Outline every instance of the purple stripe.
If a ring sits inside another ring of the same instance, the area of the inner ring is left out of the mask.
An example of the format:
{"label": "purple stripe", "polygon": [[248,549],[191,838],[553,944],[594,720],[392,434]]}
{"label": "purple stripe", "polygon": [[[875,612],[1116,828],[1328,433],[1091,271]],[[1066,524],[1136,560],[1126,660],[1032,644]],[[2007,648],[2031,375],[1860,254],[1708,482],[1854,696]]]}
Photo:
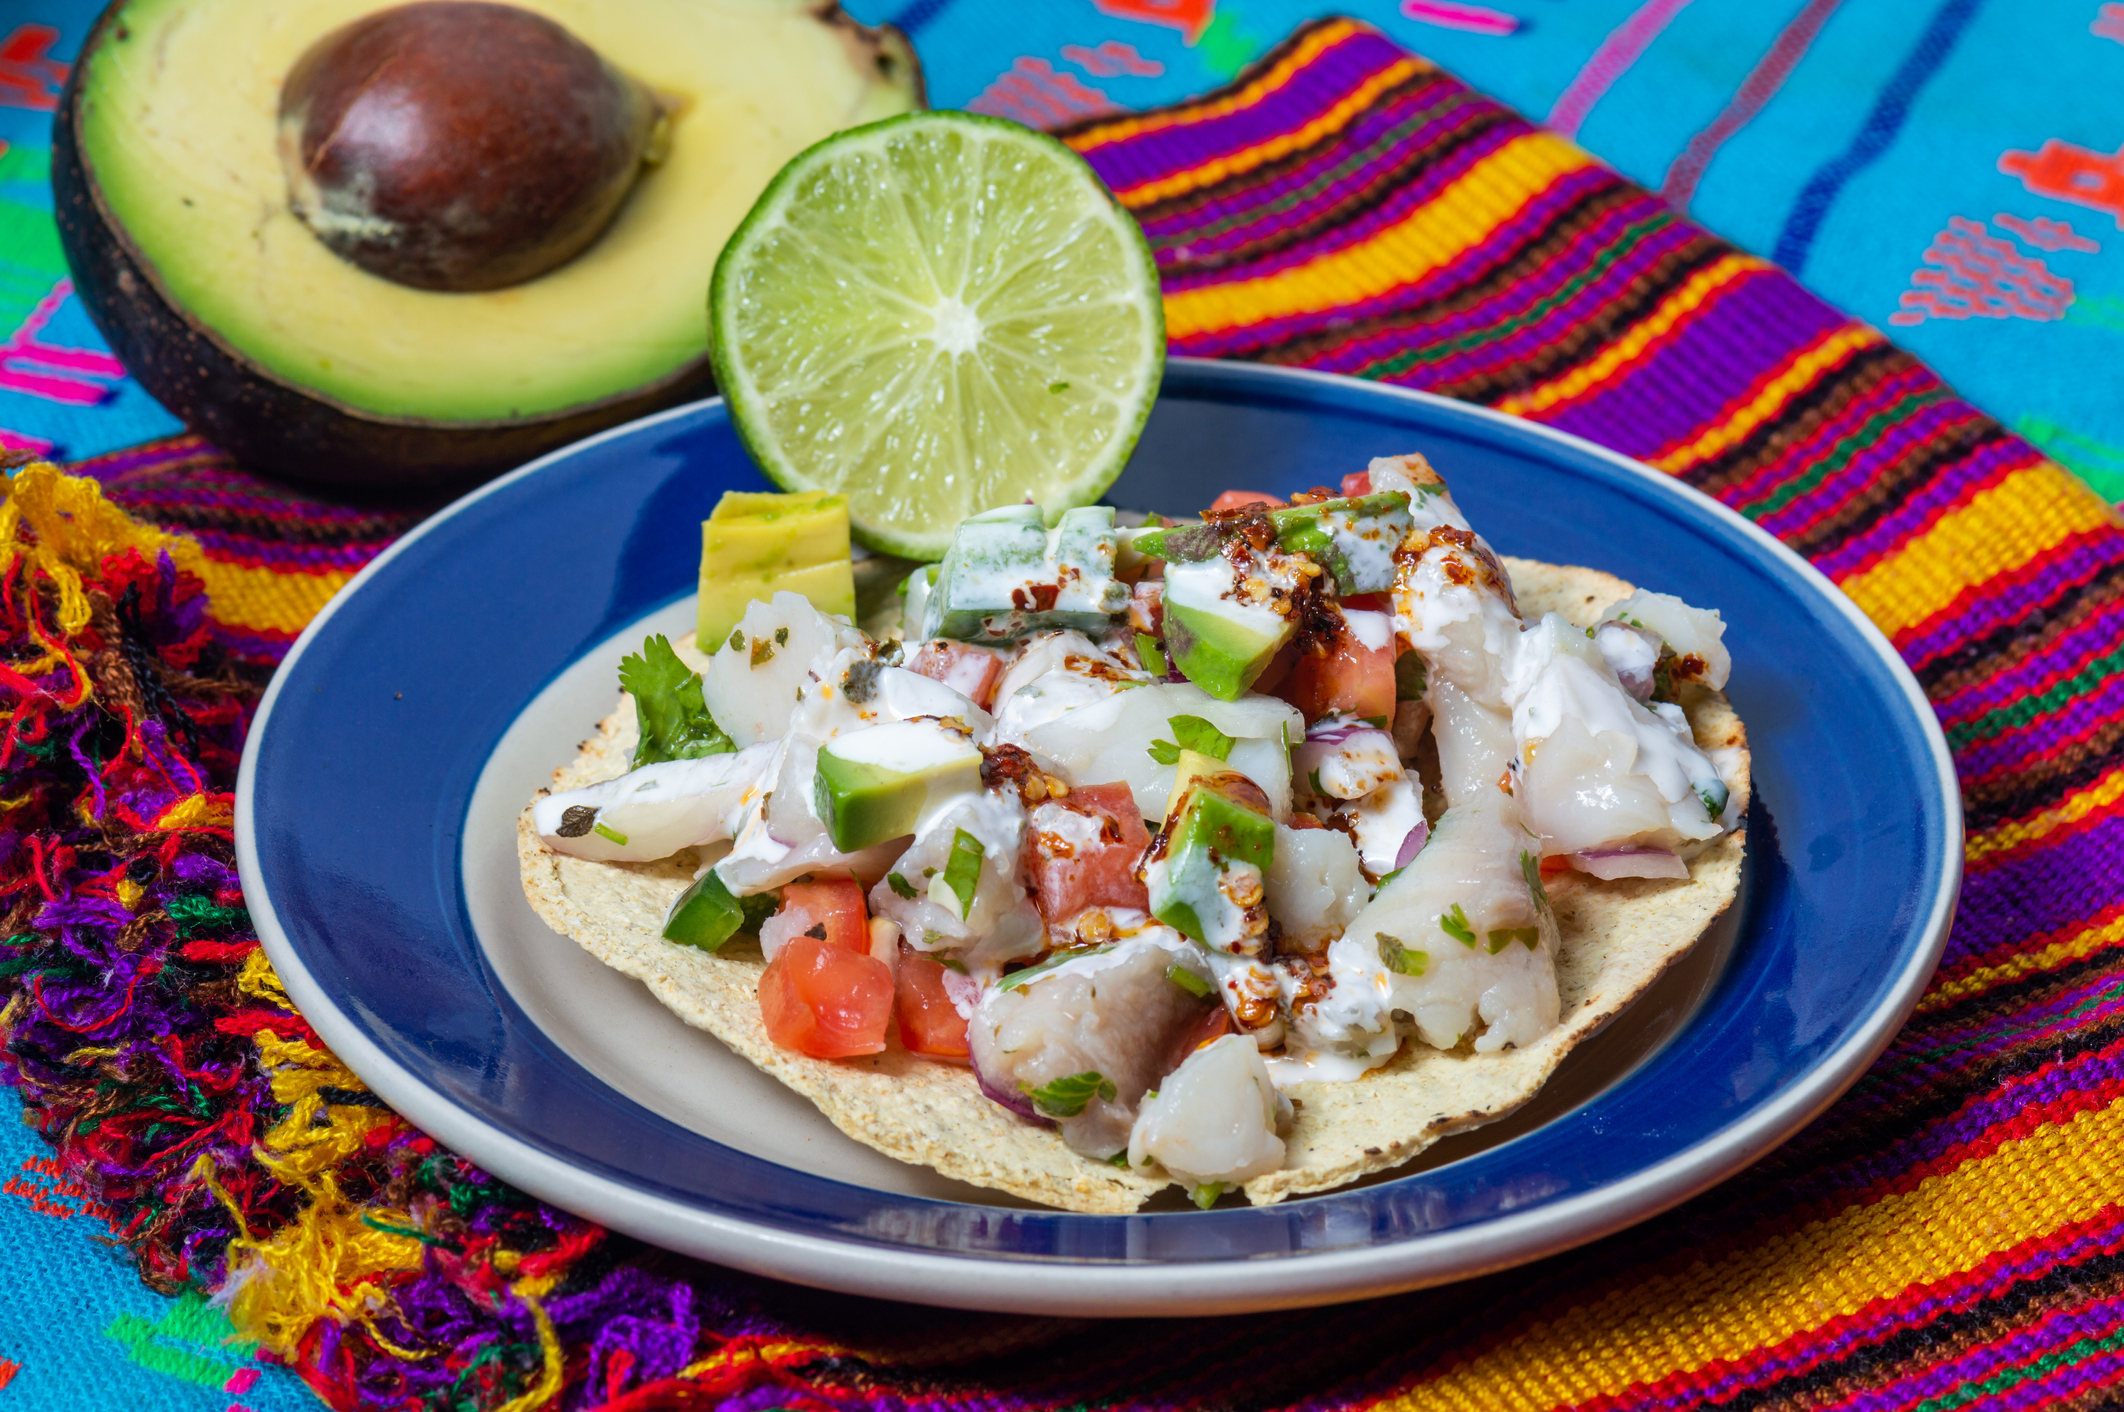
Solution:
{"label": "purple stripe", "polygon": [[1995,579],[1983,597],[1958,605],[1959,611],[1920,636],[1910,637],[1899,648],[1906,661],[1918,668],[1955,653],[1962,645],[2023,618],[2032,608],[2055,601],[2078,585],[2090,582],[2107,569],[2124,561],[2124,536],[2099,531],[2063,546],[2057,556],[2027,568],[2025,577],[2011,585]]}
{"label": "purple stripe", "polygon": [[[1877,523],[1836,550],[1814,558],[1815,565],[1835,579],[1860,572],[1922,536],[1939,516],[1951,512],[1959,503],[1973,496],[1984,482],[1996,480],[2039,461],[2041,455],[2019,439],[2001,439],[1982,446],[1942,468],[1933,478],[1909,494]],[[2030,553],[2040,552],[2040,543],[2033,537],[2041,531],[2028,529]]]}
{"label": "purple stripe", "polygon": [[2007,865],[1970,874],[1965,880],[1960,905],[1942,964],[1947,967],[1970,953],[1987,952],[2078,924],[2118,898],[2124,873],[2124,819],[2113,818],[2057,841],[2053,846],[2017,858]]}
{"label": "purple stripe", "polygon": [[341,545],[274,542],[236,533],[194,529],[191,533],[216,561],[270,569],[285,574],[316,574],[338,569],[359,570],[384,549],[390,541],[365,541]]}
{"label": "purple stripe", "polygon": [[[1481,161],[1511,141],[1517,134],[1503,125],[1476,135],[1442,160],[1414,171],[1396,172],[1391,157],[1372,170],[1381,178],[1406,175],[1409,179],[1375,207],[1295,245],[1272,244],[1256,258],[1217,269],[1177,275],[1166,282],[1168,295],[1272,276],[1364,246],[1429,203]],[[1362,184],[1355,181],[1339,189],[1344,197]],[[1162,235],[1157,237],[1161,248],[1179,248]],[[1242,244],[1259,240],[1259,234],[1251,231]]]}
{"label": "purple stripe", "polygon": [[[1569,334],[1597,318],[1602,308],[1620,302],[1631,283],[1698,236],[1679,223],[1651,232],[1599,276],[1515,330],[1488,338],[1445,357],[1418,361],[1398,373],[1375,372],[1394,381],[1434,389],[1447,389],[1520,371],[1531,375],[1542,350],[1556,348]],[[1392,359],[1396,341],[1404,348],[1434,346],[1468,334],[1479,334],[1531,313],[1543,301],[1555,297],[1558,287],[1583,273],[1583,267],[1560,259],[1550,262],[1533,278],[1507,286],[1495,302],[1472,309],[1448,312],[1437,320],[1403,323],[1338,348],[1325,365],[1338,371],[1370,371]],[[1614,229],[1630,222],[1633,212],[1611,212],[1591,234],[1613,237]],[[1352,353],[1362,354],[1363,362],[1351,360]]]}
{"label": "purple stripe", "polygon": [[1957,769],[1964,783],[1989,782],[1995,774],[2026,768],[2046,758],[2075,748],[2124,709],[2124,672],[2104,678],[2094,688],[2023,725],[2012,727],[1996,736],[1964,746],[1956,754]]}
{"label": "purple stripe", "polygon": [[2084,670],[2095,659],[2124,647],[2124,615],[2098,614],[2049,645],[2039,654],[2028,654],[2017,660],[2005,657],[1991,658],[1992,675],[1972,682],[1962,691],[1933,701],[1935,711],[1947,728],[1970,723],[1989,712],[2012,705],[2016,700],[2050,691]]}
{"label": "purple stripe", "polygon": [[1801,289],[1779,271],[1767,269],[1744,272],[1713,301],[1686,316],[1673,340],[1588,398],[1553,412],[1535,412],[1529,416],[1628,454],[1646,457],[1697,435],[1776,364],[1844,323],[1843,317]]}
{"label": "purple stripe", "polygon": [[[1429,152],[1444,145],[1455,131],[1495,114],[1492,106],[1473,99],[1462,85],[1441,78],[1362,115],[1343,133],[1258,185],[1236,185],[1191,194],[1187,202],[1141,220],[1147,237],[1161,250],[1185,246],[1190,259],[1288,238],[1287,234],[1382,183],[1421,180],[1424,166],[1410,162],[1410,152]],[[1368,159],[1301,199],[1298,195],[1362,148],[1382,144]],[[1383,134],[1428,112],[1430,118],[1400,140],[1388,144]]]}
{"label": "purple stripe", "polygon": [[[2111,1333],[2124,1313],[2124,1298],[2114,1296],[2066,1310],[2049,1311],[2032,1327],[2019,1328],[2000,1341],[1972,1348],[1951,1361],[1932,1365],[1901,1379],[1860,1391],[1845,1405],[1855,1412],[1888,1412],[1952,1394],[1971,1384],[1986,1382],[1999,1375],[2058,1355],[2074,1343]],[[2065,1362],[2008,1390],[1993,1390],[1966,1405],[2003,1409],[2051,1402],[2090,1382],[2115,1375],[2121,1356],[2113,1350],[2075,1362]]]}
{"label": "purple stripe", "polygon": [[1566,175],[1495,230],[1483,242],[1439,270],[1364,301],[1205,333],[1173,342],[1174,351],[1209,356],[1251,356],[1281,343],[1335,330],[1352,322],[1374,319],[1450,297],[1452,292],[1508,258],[1562,209],[1578,203],[1600,187],[1614,184],[1618,179],[1598,168],[1586,168]]}
{"label": "purple stripe", "polygon": [[1325,112],[1375,74],[1409,56],[1369,27],[1362,27],[1296,71],[1283,86],[1260,101],[1219,117],[1192,117],[1180,123],[1097,148],[1085,155],[1109,186],[1119,190],[1197,167],[1211,156],[1236,152],[1296,129]]}
{"label": "purple stripe", "polygon": [[[1975,418],[1967,407],[1937,394],[1882,426],[1867,427],[1886,407],[1914,396],[1925,397],[1927,378],[1899,378],[1846,410],[1846,414],[1815,429],[1816,435],[1781,449],[1784,474],[1776,483],[1760,483],[1751,494],[1723,493],[1720,498],[1744,514],[1772,498],[1791,482],[1834,453],[1837,442],[1847,437],[1864,437],[1852,447],[1841,468],[1779,510],[1753,518],[1768,531],[1789,542],[1828,531],[1828,526],[1868,492],[1878,489],[1882,479],[1899,460],[1951,445],[1956,434]],[[1836,553],[1846,541],[1824,547],[1818,554]]]}

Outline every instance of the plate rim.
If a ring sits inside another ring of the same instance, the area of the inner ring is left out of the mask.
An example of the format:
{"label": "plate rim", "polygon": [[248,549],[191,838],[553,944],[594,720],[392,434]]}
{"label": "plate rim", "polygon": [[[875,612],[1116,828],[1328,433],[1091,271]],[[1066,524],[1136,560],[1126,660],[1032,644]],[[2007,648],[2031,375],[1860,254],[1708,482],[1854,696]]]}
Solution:
{"label": "plate rim", "polygon": [[1941,959],[1961,889],[1964,826],[1961,796],[1945,734],[1914,675],[1880,629],[1820,570],[1746,517],[1672,476],[1568,432],[1437,394],[1316,371],[1177,357],[1167,360],[1184,372],[1371,393],[1560,445],[1693,502],[1815,590],[1841,614],[1893,680],[1928,747],[1943,826],[1942,867],[1916,934],[1923,937],[1877,1005],[1844,1038],[1780,1093],[1708,1137],[1601,1188],[1461,1227],[1331,1251],[1136,1264],[1007,1254],[945,1254],[769,1228],[577,1168],[459,1106],[370,1040],[310,971],[279,918],[257,850],[255,783],[272,712],[291,670],[339,610],[400,555],[469,507],[592,447],[719,406],[721,398],[700,399],[622,424],[546,454],[456,499],[387,547],[343,585],[295,639],[263,694],[246,738],[235,789],[235,847],[239,875],[255,931],[295,1006],[333,1053],[390,1106],[426,1133],[534,1196],[646,1242],[773,1278],[871,1297],[1033,1314],[1189,1316],[1294,1307],[1376,1296],[1485,1274],[1569,1249],[1650,1218],[1740,1172],[1816,1118],[1865,1072],[1907,1018]]}

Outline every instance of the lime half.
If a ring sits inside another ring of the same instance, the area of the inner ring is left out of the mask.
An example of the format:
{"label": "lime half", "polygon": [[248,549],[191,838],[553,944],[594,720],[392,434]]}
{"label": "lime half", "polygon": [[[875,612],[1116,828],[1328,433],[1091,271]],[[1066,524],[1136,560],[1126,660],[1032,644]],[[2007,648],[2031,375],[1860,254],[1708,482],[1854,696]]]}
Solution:
{"label": "lime half", "polygon": [[855,536],[874,549],[914,557],[941,558],[962,518],[1031,497],[1049,516],[1096,499],[1121,471],[1155,396],[1164,361],[1163,315],[1156,266],[1139,229],[1082,159],[1056,140],[1008,121],[955,112],[919,112],[831,136],[788,163],[723,249],[710,290],[711,358],[738,431],[761,468],[785,490],[832,490],[848,496]]}

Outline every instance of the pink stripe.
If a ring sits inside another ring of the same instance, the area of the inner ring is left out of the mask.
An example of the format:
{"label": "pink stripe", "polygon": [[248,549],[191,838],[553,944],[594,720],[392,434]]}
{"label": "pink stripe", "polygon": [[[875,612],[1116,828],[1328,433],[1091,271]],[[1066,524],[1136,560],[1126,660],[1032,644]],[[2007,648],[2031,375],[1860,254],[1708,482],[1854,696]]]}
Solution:
{"label": "pink stripe", "polygon": [[1400,10],[1403,16],[1412,20],[1454,30],[1497,36],[1510,35],[1518,29],[1520,22],[1517,17],[1488,7],[1445,0],[1403,0]]}
{"label": "pink stripe", "polygon": [[1679,210],[1686,209],[1703,175],[1719,148],[1758,114],[1789,76],[1842,0],[1811,0],[1778,37],[1769,51],[1745,79],[1732,100],[1713,122],[1694,136],[1669,170],[1660,193]]}
{"label": "pink stripe", "polygon": [[1547,118],[1546,125],[1560,136],[1574,139],[1592,107],[1639,58],[1662,31],[1689,4],[1691,0],[1648,0],[1626,20],[1612,30],[1559,98]]}

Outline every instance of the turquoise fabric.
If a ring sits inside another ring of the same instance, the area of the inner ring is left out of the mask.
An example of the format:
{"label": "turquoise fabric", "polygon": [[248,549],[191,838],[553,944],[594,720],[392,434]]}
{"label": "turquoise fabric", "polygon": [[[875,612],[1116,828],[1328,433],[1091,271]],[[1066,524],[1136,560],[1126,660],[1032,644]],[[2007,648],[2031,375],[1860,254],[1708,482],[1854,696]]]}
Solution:
{"label": "turquoise fabric", "polygon": [[93,1203],[57,1173],[48,1144],[21,1123],[21,1106],[13,1090],[0,1086],[0,1408],[8,1412],[297,1412],[318,1404],[292,1372],[260,1362],[251,1348],[231,1344],[232,1332],[222,1313],[196,1299],[167,1300],[142,1285],[125,1255],[111,1244]]}

